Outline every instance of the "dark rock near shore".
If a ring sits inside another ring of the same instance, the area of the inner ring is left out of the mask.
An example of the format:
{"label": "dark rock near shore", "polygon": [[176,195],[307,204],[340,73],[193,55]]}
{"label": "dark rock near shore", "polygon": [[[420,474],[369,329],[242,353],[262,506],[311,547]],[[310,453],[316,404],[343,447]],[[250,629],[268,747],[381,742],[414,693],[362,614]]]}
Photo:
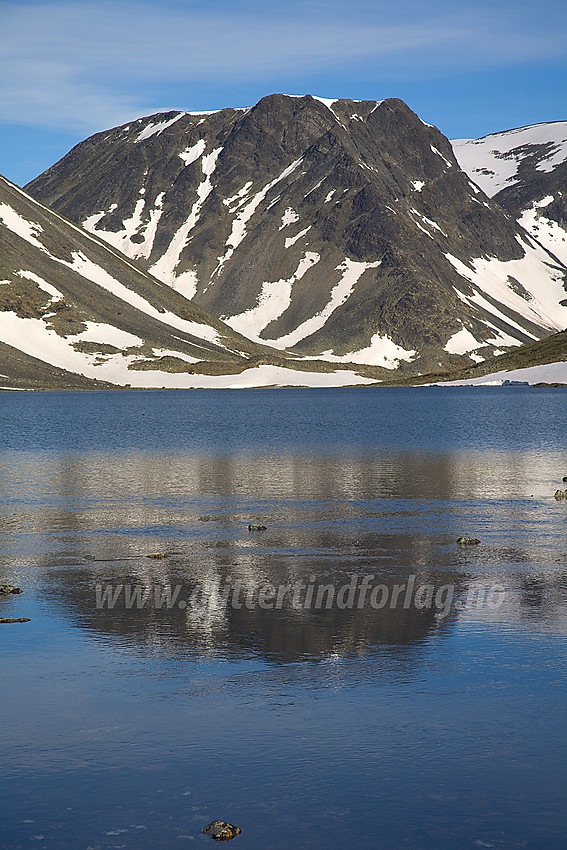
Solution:
{"label": "dark rock near shore", "polygon": [[266,531],[267,527],[263,525],[255,525],[249,524],[248,527],[248,531],[254,531],[259,532]]}
{"label": "dark rock near shore", "polygon": [[238,827],[226,822],[220,821],[213,821],[203,828],[202,832],[219,841],[227,841],[240,834],[242,830]]}
{"label": "dark rock near shore", "polygon": [[9,584],[0,584],[0,595],[20,594],[23,592],[20,588],[13,586]]}
{"label": "dark rock near shore", "polygon": [[480,540],[476,538],[465,536],[461,536],[457,541],[458,544],[463,546],[467,545],[475,545],[480,544]]}
{"label": "dark rock near shore", "polygon": [[554,495],[554,498],[558,501],[562,500],[567,499],[567,490],[563,491],[564,490],[557,489]]}
{"label": "dark rock near shore", "polygon": [[0,618],[0,624],[21,623],[25,622],[29,622],[32,620],[29,618]]}

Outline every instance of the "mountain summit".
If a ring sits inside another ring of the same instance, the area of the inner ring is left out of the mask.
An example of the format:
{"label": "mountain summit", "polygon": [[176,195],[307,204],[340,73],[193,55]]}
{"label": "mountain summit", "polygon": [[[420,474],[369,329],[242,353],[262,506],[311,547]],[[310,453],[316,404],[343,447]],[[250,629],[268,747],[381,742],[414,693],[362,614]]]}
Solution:
{"label": "mountain summit", "polygon": [[371,364],[411,374],[472,364],[505,349],[544,337],[567,326],[566,267],[528,233],[461,170],[448,140],[439,130],[424,123],[401,100],[353,101],[270,95],[250,109],[226,109],[210,114],[171,112],[144,118],[87,139],[26,188],[32,195],[135,260],[191,302],[219,316],[236,331],[263,345],[337,363]]}

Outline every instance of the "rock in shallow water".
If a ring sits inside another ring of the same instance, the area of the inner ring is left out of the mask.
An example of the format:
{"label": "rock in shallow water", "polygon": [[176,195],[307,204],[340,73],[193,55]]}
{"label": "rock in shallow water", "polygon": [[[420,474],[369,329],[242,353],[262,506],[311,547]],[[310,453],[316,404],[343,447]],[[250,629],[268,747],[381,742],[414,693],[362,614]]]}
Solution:
{"label": "rock in shallow water", "polygon": [[0,624],[18,623],[29,622],[31,621],[30,618],[0,618]]}
{"label": "rock in shallow water", "polygon": [[9,584],[0,584],[0,595],[17,594],[22,593],[22,590]]}
{"label": "rock in shallow water", "polygon": [[231,839],[241,833],[241,829],[229,823],[217,820],[210,823],[202,829],[202,832],[219,841],[226,841]]}
{"label": "rock in shallow water", "polygon": [[559,501],[567,498],[567,489],[565,492],[559,489],[554,493],[554,498]]}
{"label": "rock in shallow water", "polygon": [[466,536],[462,536],[456,541],[460,545],[476,545],[480,543],[480,540],[476,538]]}

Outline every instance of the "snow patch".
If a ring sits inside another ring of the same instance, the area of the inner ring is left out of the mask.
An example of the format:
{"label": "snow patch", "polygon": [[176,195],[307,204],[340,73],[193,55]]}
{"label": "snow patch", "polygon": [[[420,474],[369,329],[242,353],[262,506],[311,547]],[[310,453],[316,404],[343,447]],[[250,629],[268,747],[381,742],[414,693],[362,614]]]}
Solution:
{"label": "snow patch", "polygon": [[389,369],[397,369],[401,360],[410,362],[416,354],[416,350],[407,350],[393,342],[390,337],[377,333],[372,336],[369,346],[354,352],[340,356],[334,355],[329,351],[319,355],[320,359],[333,362],[354,363],[377,366]]}
{"label": "snow patch", "polygon": [[435,147],[431,144],[431,150],[441,158],[445,163],[448,167],[452,167],[452,163]]}
{"label": "snow patch", "polygon": [[304,200],[313,192],[320,187],[326,178],[327,177],[324,177],[319,180],[304,196]]}
{"label": "snow patch", "polygon": [[468,329],[463,327],[450,337],[443,349],[450,354],[464,355],[484,345],[484,343],[478,341]]}
{"label": "snow patch", "polygon": [[[492,339],[488,339],[484,342],[488,345],[519,346],[525,342],[521,338],[527,336],[535,340],[539,337],[527,330],[499,310],[478,292],[476,292],[471,296],[466,296],[454,287],[454,290],[458,297],[468,306],[479,307],[507,325],[509,329],[514,331],[521,337],[514,337],[504,331],[491,322],[486,319],[480,319],[486,327],[496,332],[496,336]],[[500,352],[493,351],[494,355],[504,352]]]}
{"label": "snow patch", "polygon": [[205,139],[200,139],[192,146],[187,148],[178,154],[186,166],[191,164],[197,160],[204,152],[206,145]]}
{"label": "snow patch", "polygon": [[[443,236],[447,237],[447,235],[441,228],[438,224],[421,213],[415,208],[411,208],[409,212],[417,216],[431,228],[435,229],[440,232]],[[415,222],[420,228],[424,232],[428,235],[431,236],[429,232],[420,226],[419,222]]]}
{"label": "snow patch", "polygon": [[[82,223],[83,228],[97,236],[119,251],[132,259],[143,258],[148,259],[152,250],[159,221],[163,212],[162,205],[164,193],[162,192],[156,198],[154,207],[149,213],[149,220],[144,225],[143,216],[146,204],[144,197],[138,199],[131,217],[123,221],[123,229],[119,231],[107,231],[96,227],[104,216],[111,213],[117,208],[117,204],[113,203],[108,211],[98,212],[86,218]],[[143,242],[131,242],[132,236],[143,234]]]}
{"label": "snow patch", "polygon": [[175,123],[187,113],[181,112],[173,118],[165,121],[150,123],[145,128],[134,141],[136,144],[147,140],[155,135],[159,135],[166,129]]}
{"label": "snow patch", "polygon": [[169,311],[161,312],[140,295],[115,279],[104,269],[94,263],[81,252],[72,252],[72,260],[69,261],[53,257],[55,261],[77,272],[93,283],[112,293],[121,300],[167,326],[172,327],[207,341],[222,345],[218,331],[209,325],[184,319]]}
{"label": "snow patch", "polygon": [[[149,271],[159,279],[171,286],[175,285],[177,279],[175,272],[180,261],[181,255],[188,242],[189,234],[199,220],[202,206],[213,189],[211,178],[214,172],[219,155],[222,151],[222,147],[213,150],[209,155],[202,155],[201,168],[205,179],[197,186],[197,198],[188,217],[174,235],[168,247],[162,257],[153,264]],[[183,279],[182,287],[192,286],[191,282],[196,280],[191,276]]]}
{"label": "snow patch", "polygon": [[56,302],[64,300],[61,292],[33,272],[24,270],[21,270],[16,273],[20,278],[28,279],[35,283],[43,290],[51,296],[51,300]]}
{"label": "snow patch", "polygon": [[30,222],[21,216],[19,213],[6,203],[0,203],[0,221],[9,229],[18,236],[40,250],[45,251],[44,247],[38,239],[38,235],[43,232],[43,228],[39,224]]}
{"label": "snow patch", "polygon": [[198,275],[196,270],[188,270],[177,275],[171,285],[174,290],[178,292],[190,301],[195,295],[198,288]]}
{"label": "snow patch", "polygon": [[168,349],[164,349],[154,348],[152,352],[153,357],[166,357],[170,356],[184,361],[190,364],[194,364],[201,361],[197,358],[180,351]]}
{"label": "snow patch", "polygon": [[230,207],[236,200],[238,202],[236,206],[239,206],[242,201],[243,197],[248,194],[249,188],[253,185],[252,181],[248,181],[235,195],[223,200],[223,204]]}
{"label": "snow patch", "polygon": [[118,348],[125,348],[133,346],[141,346],[144,342],[140,337],[106,323],[101,323],[86,321],[87,328],[78,334],[67,338],[70,342],[79,341],[85,341],[111,345]]}
{"label": "snow patch", "polygon": [[[375,383],[374,379],[362,377],[351,370],[339,370],[329,373],[301,371],[282,367],[265,365],[248,369],[239,374],[214,376],[183,373],[168,373],[157,370],[131,370],[127,368],[139,358],[135,355],[118,353],[106,356],[101,360],[99,355],[87,354],[74,350],[72,343],[77,341],[78,337],[63,338],[51,330],[47,329],[41,319],[26,319],[18,317],[12,312],[1,312],[0,317],[0,341],[12,346],[41,361],[76,374],[109,382],[120,386],[182,388],[241,388],[263,386],[327,387]],[[154,354],[164,356],[169,354],[193,363],[193,358],[176,351],[158,350]],[[111,328],[107,339],[117,339],[111,333],[116,330]],[[84,338],[93,330],[90,328],[80,336]]]}
{"label": "snow patch", "polygon": [[286,249],[292,246],[304,236],[306,235],[311,228],[311,226],[308,227],[301,231],[296,234],[295,236],[286,238],[284,244]]}
{"label": "snow patch", "polygon": [[282,315],[290,306],[293,285],[304,276],[304,274],[318,262],[320,258],[319,254],[312,252],[306,252],[305,256],[301,259],[295,272],[289,279],[281,279],[277,281],[263,283],[261,292],[254,307],[240,314],[230,317],[226,317],[222,320],[236,331],[258,342],[273,344],[271,340],[260,339],[259,335],[263,329]]}
{"label": "snow patch", "polygon": [[302,340],[310,336],[321,328],[336,309],[342,305],[348,298],[364,272],[370,269],[376,268],[381,264],[380,260],[372,263],[358,262],[345,258],[344,262],[335,268],[343,273],[341,278],[331,291],[329,301],[321,312],[303,322],[293,331],[271,343],[278,348],[292,347]]}
{"label": "snow patch", "polygon": [[297,212],[290,207],[288,207],[284,212],[279,229],[280,231],[291,224],[299,221],[299,216]]}

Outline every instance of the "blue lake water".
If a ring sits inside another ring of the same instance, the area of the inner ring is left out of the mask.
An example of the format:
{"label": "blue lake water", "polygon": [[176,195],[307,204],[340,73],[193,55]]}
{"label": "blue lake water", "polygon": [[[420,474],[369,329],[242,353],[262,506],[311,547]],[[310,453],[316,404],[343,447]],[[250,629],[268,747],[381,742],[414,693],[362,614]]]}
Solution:
{"label": "blue lake water", "polygon": [[[282,848],[457,850],[488,847],[563,850],[567,845],[567,683],[567,502],[553,499],[567,472],[567,394],[559,388],[359,389],[0,394],[0,581],[20,586],[23,594],[0,597],[0,617],[31,617],[31,622],[0,625],[2,676],[0,703],[0,849],[86,850],[176,848],[211,845],[200,829],[213,819],[229,820],[243,830],[230,846],[247,850]],[[458,546],[461,534],[481,539],[476,546]]]}

